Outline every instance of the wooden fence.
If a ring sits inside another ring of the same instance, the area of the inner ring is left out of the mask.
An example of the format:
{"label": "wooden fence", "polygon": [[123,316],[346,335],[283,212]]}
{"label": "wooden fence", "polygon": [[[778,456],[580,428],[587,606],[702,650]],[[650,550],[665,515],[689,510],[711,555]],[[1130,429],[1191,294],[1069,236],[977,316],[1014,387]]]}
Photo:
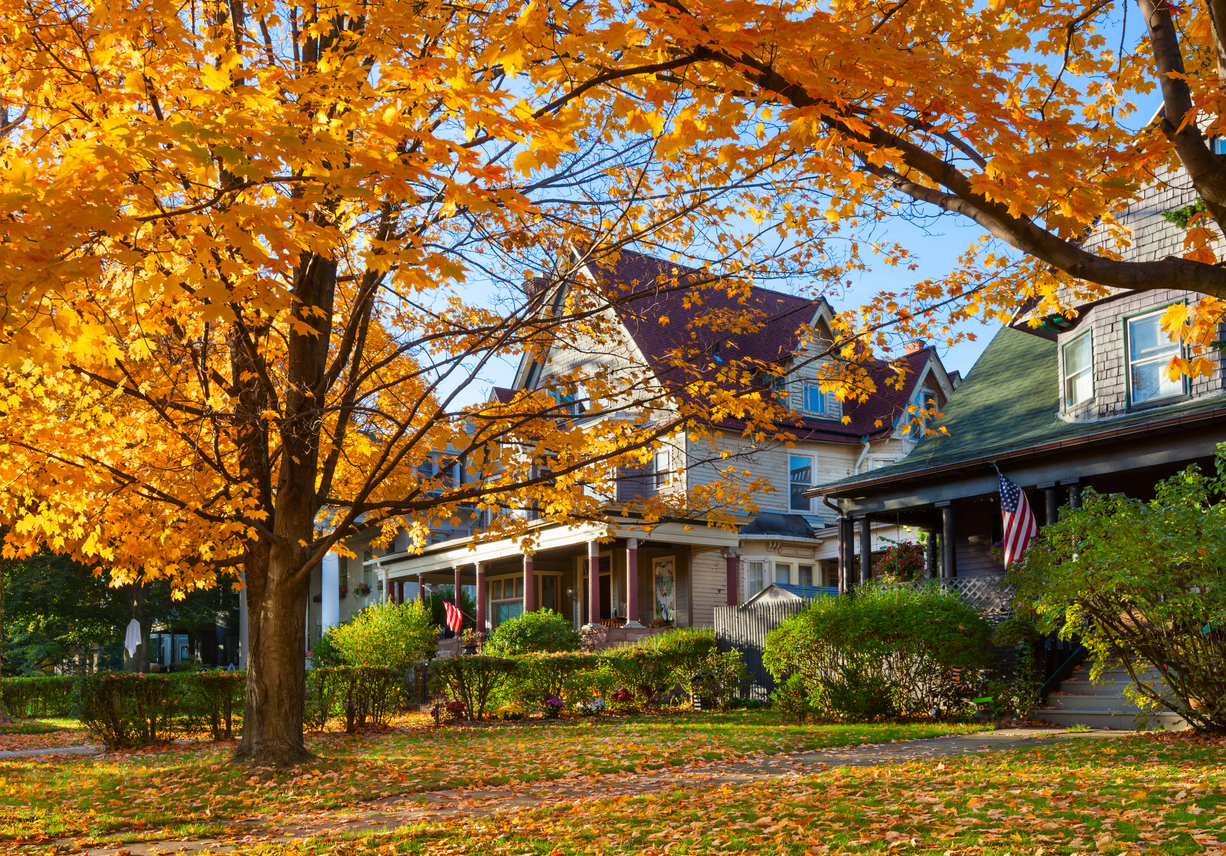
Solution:
{"label": "wooden fence", "polygon": [[727,606],[714,608],[714,622],[717,641],[721,652],[735,649],[741,652],[748,671],[748,684],[744,696],[765,701],[775,687],[774,679],[765,668],[762,660],[766,635],[778,627],[786,619],[798,613],[807,605],[808,601],[784,601],[760,603],[748,606],[737,607]]}

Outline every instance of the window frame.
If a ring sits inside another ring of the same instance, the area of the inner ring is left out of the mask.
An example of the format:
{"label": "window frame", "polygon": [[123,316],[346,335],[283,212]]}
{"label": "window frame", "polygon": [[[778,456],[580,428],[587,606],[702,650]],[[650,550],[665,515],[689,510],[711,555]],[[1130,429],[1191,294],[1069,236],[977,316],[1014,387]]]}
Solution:
{"label": "window frame", "polygon": [[[804,379],[801,385],[801,403],[803,413],[816,416],[825,416],[827,412],[827,406],[826,393],[822,390],[819,381]],[[809,394],[811,389],[816,391],[819,398],[820,405],[820,409],[814,409],[809,407]]]}
{"label": "window frame", "polygon": [[792,479],[792,473],[796,471],[793,465],[793,459],[808,459],[809,482],[804,485],[806,489],[813,487],[815,483],[814,479],[816,468],[816,454],[797,454],[789,450],[788,455],[789,459],[788,474],[788,493],[789,497],[788,508],[788,513],[812,514],[813,502],[812,498],[805,498],[805,504],[803,508],[793,506],[792,484],[800,484]]}
{"label": "window frame", "polygon": [[[936,410],[939,399],[937,391],[928,387],[923,387],[918,390],[917,397],[913,405],[917,409],[907,428],[907,437],[916,442],[924,438],[933,418],[927,415],[922,415],[917,411]],[[919,417],[920,421],[914,421],[914,417]]]}
{"label": "window frame", "polygon": [[788,562],[774,561],[773,564],[773,584],[777,585],[781,583],[779,577],[781,571],[785,571],[787,578],[782,584],[791,584],[791,577],[792,563]]}
{"label": "window frame", "polygon": [[[671,470],[671,456],[668,449],[659,449],[654,454],[652,460],[652,485],[657,490],[668,486],[671,482],[672,471]],[[661,469],[661,464],[662,460],[664,465],[664,469]]]}
{"label": "window frame", "polygon": [[[1122,322],[1124,341],[1124,358],[1126,405],[1127,410],[1142,409],[1168,404],[1189,395],[1187,376],[1180,377],[1179,391],[1149,398],[1142,402],[1135,401],[1133,384],[1132,327],[1134,323],[1156,316],[1159,322],[1159,335],[1166,335],[1161,329],[1160,316],[1169,306],[1187,301],[1172,301],[1157,307],[1151,307],[1122,317]],[[1163,366],[1170,360],[1171,352],[1169,351],[1157,357],[1146,358],[1142,363],[1150,363],[1157,359],[1164,359]],[[1182,343],[1173,343],[1175,353],[1183,356],[1184,350]]]}
{"label": "window frame", "polygon": [[[752,596],[763,590],[765,586],[765,572],[766,562],[763,560],[747,560],[745,564],[746,588],[747,598]],[[753,577],[755,564],[757,568],[758,587],[753,587]]]}
{"label": "window frame", "polygon": [[[1072,409],[1094,400],[1095,396],[1094,369],[1094,352],[1093,329],[1091,328],[1061,344],[1061,360],[1062,380],[1064,405],[1066,409]],[[1084,374],[1088,374],[1089,380],[1089,392],[1087,396],[1076,401],[1070,400],[1069,389],[1069,383],[1073,376],[1069,373],[1068,353],[1071,347],[1084,341],[1088,341],[1088,361],[1085,366],[1076,373],[1078,378]]]}

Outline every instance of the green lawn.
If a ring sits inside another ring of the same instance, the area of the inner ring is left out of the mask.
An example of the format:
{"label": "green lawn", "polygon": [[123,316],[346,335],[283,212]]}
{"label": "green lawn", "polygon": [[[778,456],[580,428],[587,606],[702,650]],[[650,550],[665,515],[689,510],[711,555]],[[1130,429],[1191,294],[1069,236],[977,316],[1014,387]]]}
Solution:
{"label": "green lawn", "polygon": [[232,746],[203,745],[101,756],[13,759],[0,764],[0,840],[35,841],[57,836],[95,836],[118,830],[138,830],[143,839],[162,829],[168,835],[209,832],[220,822],[244,817],[345,807],[376,797],[438,789],[557,778],[565,775],[656,768],[710,759],[726,759],[981,730],[980,726],[933,723],[848,726],[789,724],[767,710],[505,724],[483,727],[418,728],[404,733],[314,736],[309,746],[320,758],[300,770],[254,776],[245,768],[227,763]]}
{"label": "green lawn", "polygon": [[777,853],[800,854],[975,854],[979,856],[1050,856],[1080,853],[1197,854],[1226,855],[1226,742],[1208,748],[1136,736],[1117,740],[1049,740],[1032,748],[958,759],[918,761],[884,768],[836,768],[799,779],[566,804],[493,818],[426,822],[396,832],[268,849],[269,854],[324,853],[351,856],[366,854],[638,854]]}

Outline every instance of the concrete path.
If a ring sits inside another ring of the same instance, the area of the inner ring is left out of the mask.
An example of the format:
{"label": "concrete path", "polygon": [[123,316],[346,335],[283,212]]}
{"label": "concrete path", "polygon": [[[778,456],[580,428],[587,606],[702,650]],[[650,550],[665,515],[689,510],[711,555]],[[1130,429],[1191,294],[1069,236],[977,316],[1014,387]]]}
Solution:
{"label": "concrete path", "polygon": [[566,777],[545,783],[530,782],[477,790],[451,790],[408,794],[360,803],[347,810],[280,816],[275,823],[261,819],[231,823],[224,837],[162,840],[114,844],[66,839],[42,843],[38,848],[44,851],[48,843],[59,846],[61,852],[102,856],[128,856],[162,856],[173,853],[200,854],[246,853],[255,846],[301,841],[310,837],[377,833],[393,830],[412,822],[453,817],[485,817],[522,811],[556,803],[591,801],[685,788],[713,788],[724,784],[747,783],[805,775],[836,766],[878,766],[925,758],[947,758],[1034,746],[1055,740],[1080,739],[1107,739],[1129,735],[1122,731],[1096,731],[1072,734],[1048,729],[1007,729],[984,733],[948,736],[892,743],[848,746],[803,753],[764,756],[748,760],[702,762],[645,772]]}
{"label": "concrete path", "polygon": [[100,753],[103,747],[92,745],[77,745],[79,746],[56,747],[19,750],[6,750],[0,751],[0,760],[8,758],[43,755],[64,754],[83,755]]}

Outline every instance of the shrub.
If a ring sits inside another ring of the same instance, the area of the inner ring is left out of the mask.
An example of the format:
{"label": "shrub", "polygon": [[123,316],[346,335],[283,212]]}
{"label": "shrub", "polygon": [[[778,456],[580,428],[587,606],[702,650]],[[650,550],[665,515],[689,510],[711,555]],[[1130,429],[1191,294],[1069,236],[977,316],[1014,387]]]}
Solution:
{"label": "shrub", "polygon": [[115,672],[102,672],[78,678],[74,702],[75,713],[94,738],[110,749],[142,746],[171,739],[176,708],[170,675]]}
{"label": "shrub", "polygon": [[4,710],[14,717],[23,718],[64,716],[71,713],[77,676],[47,676],[43,677],[16,677],[0,679],[0,701]]}
{"label": "shrub", "polygon": [[1080,509],[1062,509],[1060,521],[1043,529],[1009,576],[1017,590],[1014,602],[1033,616],[1040,632],[1080,637],[1094,662],[1091,678],[1118,664],[1127,669],[1134,681],[1126,691],[1145,708],[1164,708],[1178,714],[1197,730],[1226,732],[1226,573],[1226,445],[1218,447],[1218,475],[1211,479],[1192,467],[1159,484],[1151,502],[1084,490]]}
{"label": "shrub", "polygon": [[802,678],[799,674],[793,674],[773,691],[771,695],[772,702],[784,717],[803,722],[811,715],[812,710],[809,699],[809,693]]}
{"label": "shrub", "polygon": [[665,659],[667,668],[671,668],[674,674],[670,676],[677,682],[683,682],[700,668],[703,661],[718,650],[716,638],[713,630],[709,628],[676,628],[663,633],[645,637],[633,647],[654,653]]}
{"label": "shrub", "polygon": [[437,643],[438,629],[433,622],[426,606],[415,600],[401,604],[390,602],[373,604],[358,612],[349,622],[336,626],[328,631],[329,644],[334,647],[341,662],[349,666],[392,669],[402,676],[413,663],[428,659],[433,655]]}
{"label": "shrub", "polygon": [[584,700],[600,693],[592,691],[595,682],[589,673],[604,669],[604,661],[596,655],[575,652],[533,653],[521,655],[514,658],[515,667],[505,683],[505,692],[509,699],[529,708],[546,697],[553,696],[569,701],[572,705],[579,700]]}
{"label": "shrub", "polygon": [[540,610],[522,614],[501,623],[493,632],[485,644],[484,653],[494,656],[506,656],[542,652],[566,652],[578,650],[580,646],[580,636],[569,621],[553,610]]}
{"label": "shrub", "polygon": [[486,707],[491,696],[508,678],[515,668],[515,660],[485,655],[433,659],[430,664],[431,681],[436,693],[463,702],[469,718],[479,719],[484,717]]}
{"label": "shrub", "polygon": [[317,668],[307,673],[306,702],[304,708],[304,723],[314,729],[322,729],[331,718],[343,718],[346,732],[351,733],[368,723],[379,725],[384,724],[401,699],[403,676],[400,671],[383,667],[359,667],[345,666]]}
{"label": "shrub", "polygon": [[173,675],[171,679],[171,690],[177,701],[178,709],[184,720],[183,726],[189,731],[207,730],[214,740],[233,738],[235,731],[234,725],[237,711],[241,722],[245,690],[245,673],[236,671],[209,670]]}
{"label": "shrub", "polygon": [[985,619],[956,594],[928,584],[917,588],[869,584],[852,597],[820,598],[767,636],[764,663],[779,682],[798,674],[817,714],[835,719],[854,720],[900,714],[927,713],[931,708],[962,709],[971,693],[970,683],[959,679],[960,673],[984,668],[988,664],[990,628]]}
{"label": "shrub", "polygon": [[739,651],[731,650],[727,652],[712,651],[705,656],[692,672],[682,672],[683,682],[689,689],[692,700],[701,699],[703,709],[709,704],[723,710],[728,709],[739,693],[747,674],[743,660]]}

